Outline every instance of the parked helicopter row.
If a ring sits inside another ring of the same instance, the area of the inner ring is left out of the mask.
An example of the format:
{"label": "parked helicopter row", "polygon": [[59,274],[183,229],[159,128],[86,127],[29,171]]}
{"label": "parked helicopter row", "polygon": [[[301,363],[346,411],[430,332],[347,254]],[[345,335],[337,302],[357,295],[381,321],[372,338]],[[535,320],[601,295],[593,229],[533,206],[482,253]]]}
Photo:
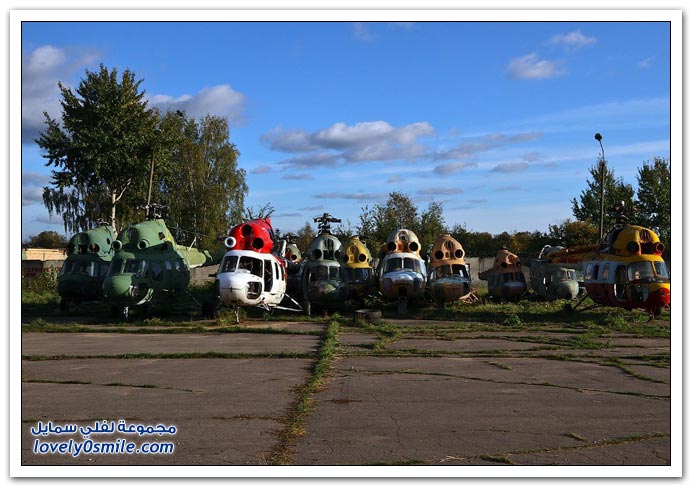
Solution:
{"label": "parked helicopter row", "polygon": [[[421,255],[421,245],[415,233],[407,229],[398,229],[390,233],[375,260],[359,236],[353,236],[343,245],[331,231],[331,224],[341,221],[326,213],[314,219],[320,230],[303,256],[290,235],[277,242],[269,218],[252,220],[233,227],[225,240],[226,251],[215,274],[213,298],[203,304],[203,313],[211,317],[221,304],[237,309],[250,306],[272,311],[276,309],[304,311],[309,315],[320,309],[337,309],[347,302],[361,307],[374,294],[388,302],[396,302],[399,313],[406,313],[409,302],[434,302],[440,304],[456,301],[471,292],[471,274],[462,245],[449,234],[438,236],[425,259]],[[104,224],[70,238],[66,251],[68,255],[58,280],[61,311],[75,310],[82,301],[106,300],[114,311],[126,318],[131,308],[149,308],[187,293],[191,268],[215,263],[209,252],[178,245],[160,216],[155,214],[144,222],[126,227],[115,237],[114,228]],[[568,248],[547,246],[528,264],[533,295],[545,299],[575,299],[583,289],[584,298],[571,308],[576,310],[587,296],[597,305],[646,310],[652,318],[670,303],[670,280],[667,268],[661,256],[664,246],[653,231],[630,224],[620,215],[617,223],[597,245]],[[479,279],[488,280],[488,296],[497,299],[517,300],[528,295],[519,257],[504,248],[496,254],[493,267],[478,274]]]}
{"label": "parked helicopter row", "polygon": [[131,308],[140,307],[150,309],[167,301],[177,301],[181,295],[185,295],[190,281],[190,269],[211,264],[213,260],[209,252],[178,245],[165,223],[158,215],[152,213],[152,217],[140,223],[127,226],[115,237],[115,230],[110,225],[101,225],[85,232],[80,232],[70,239],[66,251],[68,255],[57,279],[57,289],[61,297],[60,308],[64,311],[74,311],[82,302],[106,300],[111,306],[112,311],[127,319]]}

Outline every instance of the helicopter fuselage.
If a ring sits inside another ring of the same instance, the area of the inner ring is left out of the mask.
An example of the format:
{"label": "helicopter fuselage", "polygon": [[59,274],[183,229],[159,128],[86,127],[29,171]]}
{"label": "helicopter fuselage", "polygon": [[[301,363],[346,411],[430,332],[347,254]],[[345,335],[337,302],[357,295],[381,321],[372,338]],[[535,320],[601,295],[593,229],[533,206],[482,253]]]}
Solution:
{"label": "helicopter fuselage", "polygon": [[652,254],[625,256],[601,254],[583,262],[584,282],[588,295],[595,303],[606,306],[613,306],[628,309],[643,309],[656,316],[660,314],[662,308],[670,304],[670,276],[666,265],[661,256]]}
{"label": "helicopter fuselage", "polygon": [[380,291],[386,300],[396,300],[400,298],[417,299],[423,296],[426,280],[426,273],[425,262],[418,255],[411,252],[395,252],[384,255],[381,264]]}
{"label": "helicopter fuselage", "polygon": [[278,306],[284,298],[286,291],[286,273],[283,263],[274,254],[256,252],[249,250],[230,250],[224,256],[216,276],[216,283],[218,296],[223,303],[230,306],[257,306],[269,308]]}

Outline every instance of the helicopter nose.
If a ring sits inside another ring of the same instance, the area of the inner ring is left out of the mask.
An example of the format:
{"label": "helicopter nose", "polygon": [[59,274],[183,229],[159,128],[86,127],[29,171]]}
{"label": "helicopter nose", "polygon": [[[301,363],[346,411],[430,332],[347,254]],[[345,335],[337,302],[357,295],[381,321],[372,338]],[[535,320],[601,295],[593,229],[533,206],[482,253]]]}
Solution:
{"label": "helicopter nose", "polygon": [[130,276],[109,276],[104,280],[103,287],[103,292],[107,299],[115,299],[129,297],[129,293],[132,280]]}

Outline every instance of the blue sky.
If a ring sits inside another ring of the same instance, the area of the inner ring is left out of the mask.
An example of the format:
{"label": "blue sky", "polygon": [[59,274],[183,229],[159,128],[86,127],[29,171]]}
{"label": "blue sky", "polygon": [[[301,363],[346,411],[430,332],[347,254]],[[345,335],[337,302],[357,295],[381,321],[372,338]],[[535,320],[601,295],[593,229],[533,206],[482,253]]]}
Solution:
{"label": "blue sky", "polygon": [[210,113],[229,117],[232,142],[237,145],[250,190],[246,203],[257,208],[267,203],[275,207],[274,226],[292,232],[325,210],[356,227],[363,206],[384,202],[391,191],[406,192],[422,210],[431,199],[443,202],[447,225],[463,224],[470,230],[491,232],[541,230],[572,216],[570,200],[585,187],[588,171],[601,153],[593,134],[601,132],[606,156],[616,175],[635,186],[638,167],[655,156],[670,157],[670,24],[663,22],[224,22],[25,22],[22,26],[22,238],[47,230],[64,231],[59,217],[50,219],[40,200],[40,187],[47,184],[49,171],[32,139],[43,129],[42,110],[60,117],[57,81],[76,87],[86,68],[94,70],[101,62],[109,68],[132,69],[142,81],[149,103],[163,108],[182,109],[197,117]]}

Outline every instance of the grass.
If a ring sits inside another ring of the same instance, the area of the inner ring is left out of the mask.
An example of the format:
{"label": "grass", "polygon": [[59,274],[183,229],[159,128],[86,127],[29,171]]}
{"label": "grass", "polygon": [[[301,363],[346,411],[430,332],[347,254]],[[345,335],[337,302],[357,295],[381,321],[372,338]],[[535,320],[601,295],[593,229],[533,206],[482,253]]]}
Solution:
{"label": "grass", "polygon": [[268,460],[271,465],[289,465],[291,461],[291,449],[296,440],[306,434],[305,429],[309,412],[314,409],[314,394],[318,392],[326,382],[328,373],[333,362],[339,345],[337,337],[339,330],[339,319],[332,319],[326,330],[320,347],[317,353],[317,359],[312,368],[312,372],[305,383],[297,389],[298,396],[292,412],[286,420],[286,425],[279,435],[277,444]]}

